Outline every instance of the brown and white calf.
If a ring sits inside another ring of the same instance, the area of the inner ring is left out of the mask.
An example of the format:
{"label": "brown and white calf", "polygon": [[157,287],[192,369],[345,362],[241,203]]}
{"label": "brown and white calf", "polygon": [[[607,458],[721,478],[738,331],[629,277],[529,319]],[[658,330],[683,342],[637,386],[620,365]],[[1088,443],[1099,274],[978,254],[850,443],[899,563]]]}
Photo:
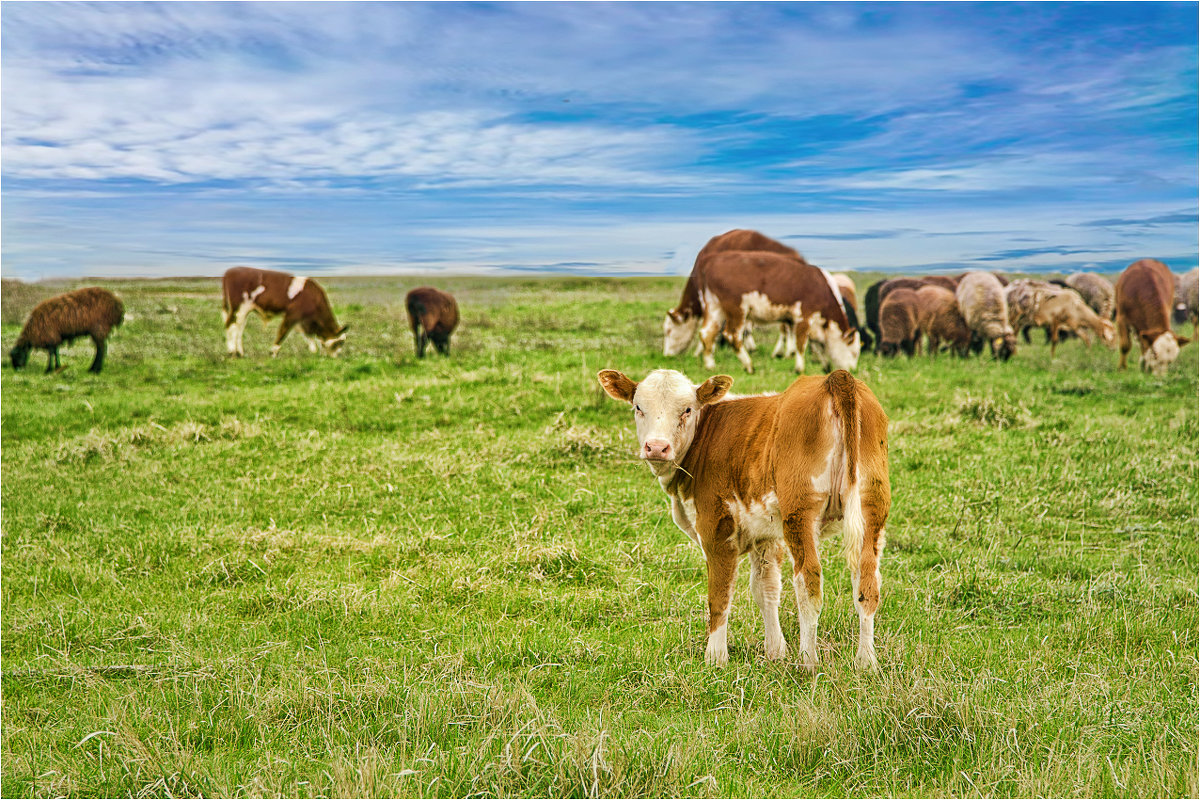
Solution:
{"label": "brown and white calf", "polygon": [[1130,329],[1137,334],[1141,350],[1139,364],[1142,370],[1161,378],[1178,356],[1180,346],[1191,340],[1180,336],[1171,331],[1171,308],[1174,295],[1174,282],[1170,271],[1162,262],[1152,259],[1143,259],[1132,263],[1122,274],[1115,285],[1116,317],[1115,324],[1119,339],[1119,369],[1125,369],[1128,352],[1131,348]]}
{"label": "brown and white calf", "polygon": [[787,651],[778,617],[783,559],[791,553],[794,590],[799,612],[801,660],[815,669],[817,632],[824,585],[817,541],[841,528],[859,622],[856,665],[875,668],[874,616],[879,605],[881,581],[879,565],[890,501],[887,455],[887,417],[866,385],[841,369],[825,377],[800,377],[783,393],[723,400],[733,380],[725,375],[712,376],[698,387],[676,370],[655,370],[639,383],[610,368],[597,376],[607,394],[632,406],[640,455],[669,497],[673,521],[705,554],[708,578],[707,662],[721,665],[728,661],[727,624],[740,556],[751,555],[751,591],[764,620],[766,658],[783,659]]}
{"label": "brown and white calf", "polygon": [[862,346],[858,331],[848,319],[840,293],[830,273],[798,259],[776,253],[731,251],[714,255],[707,261],[702,278],[701,293],[704,316],[700,331],[705,369],[714,369],[713,349],[717,336],[723,329],[746,371],[754,372],[743,338],[743,331],[747,321],[791,323],[790,337],[794,342],[796,372],[803,372],[805,346],[811,341],[814,354],[825,369],[854,369]]}
{"label": "brown and white calf", "polygon": [[[672,356],[680,354],[694,338],[704,315],[701,293],[704,269],[709,258],[717,253],[733,251],[758,251],[778,253],[803,260],[798,251],[758,231],[747,229],[733,229],[710,239],[699,252],[694,262],[693,270],[686,283],[677,306],[669,310],[664,321],[664,356]],[[785,323],[774,353],[776,357],[792,355],[788,348],[791,341]]]}
{"label": "brown and white calf", "polygon": [[282,315],[283,319],[271,351],[273,357],[277,355],[283,341],[293,327],[299,324],[308,341],[309,349],[316,353],[319,346],[325,354],[337,356],[345,341],[348,325],[339,327],[324,291],[314,280],[282,272],[248,267],[233,267],[224,274],[222,284],[227,353],[236,356],[243,356],[243,333],[250,314],[256,311],[265,323],[271,318]]}

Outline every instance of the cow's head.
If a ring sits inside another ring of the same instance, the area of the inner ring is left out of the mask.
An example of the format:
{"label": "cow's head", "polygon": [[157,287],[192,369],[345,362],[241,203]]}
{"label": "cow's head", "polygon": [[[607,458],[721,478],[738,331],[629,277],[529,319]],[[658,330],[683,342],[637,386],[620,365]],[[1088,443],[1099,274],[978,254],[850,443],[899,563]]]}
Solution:
{"label": "cow's head", "polygon": [[861,340],[858,330],[853,328],[843,331],[838,323],[834,321],[825,322],[818,316],[810,321],[809,345],[814,356],[826,373],[837,369],[854,370],[861,352]]}
{"label": "cow's head", "polygon": [[635,383],[619,371],[606,369],[598,372],[598,380],[605,391],[613,398],[631,404],[633,410],[639,445],[639,455],[657,475],[667,474],[683,459],[692,444],[701,407],[722,399],[732,383],[732,378],[725,375],[712,376],[699,386],[693,384],[679,371],[659,369],[652,372],[640,383]]}
{"label": "cow's head", "polygon": [[1139,364],[1142,370],[1151,374],[1156,377],[1161,377],[1165,375],[1169,367],[1178,357],[1180,346],[1189,342],[1189,338],[1180,336],[1170,331],[1164,332],[1144,332],[1139,335],[1142,350]]}
{"label": "cow's head", "polygon": [[322,339],[321,343],[325,354],[334,357],[339,356],[346,339],[346,333],[348,329],[348,325],[343,325],[334,337]]}
{"label": "cow's head", "polygon": [[686,314],[673,308],[667,312],[663,325],[664,344],[663,349],[664,356],[675,356],[682,352],[693,339],[700,322],[699,316]]}
{"label": "cow's head", "polygon": [[13,369],[17,370],[26,366],[28,362],[31,346],[27,344],[19,344],[11,349],[9,353]]}

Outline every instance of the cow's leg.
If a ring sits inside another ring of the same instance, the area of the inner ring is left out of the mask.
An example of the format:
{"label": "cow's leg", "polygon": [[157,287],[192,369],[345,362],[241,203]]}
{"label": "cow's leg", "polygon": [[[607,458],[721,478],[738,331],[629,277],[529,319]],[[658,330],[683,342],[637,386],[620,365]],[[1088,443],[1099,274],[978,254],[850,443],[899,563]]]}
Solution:
{"label": "cow's leg", "polygon": [[731,541],[735,532],[732,519],[725,517],[709,525],[701,524],[700,535],[705,547],[708,578],[708,633],[705,657],[707,663],[723,667],[728,661],[727,636],[727,625],[738,564],[738,553]]}
{"label": "cow's leg", "polygon": [[781,510],[784,520],[784,535],[793,559],[793,581],[800,626],[800,638],[799,647],[804,665],[814,670],[817,663],[816,646],[818,623],[822,601],[822,573],[817,546],[817,532],[818,514],[815,507],[806,502],[784,511],[781,497]]}
{"label": "cow's leg", "polygon": [[248,319],[254,308],[253,303],[247,300],[242,303],[227,319],[226,330],[226,340],[228,354],[234,356],[243,356],[243,335]]}
{"label": "cow's leg", "polygon": [[417,358],[423,358],[429,339],[427,332],[423,327],[419,327],[415,332],[415,347]]}
{"label": "cow's leg", "polygon": [[751,325],[747,324],[744,327],[742,335],[743,342],[747,352],[753,352],[757,350],[757,345],[753,335],[753,330]]}
{"label": "cow's leg", "polygon": [[296,320],[289,314],[286,313],[278,331],[275,341],[272,346],[270,352],[271,357],[276,357],[281,347],[282,342],[296,323]]}
{"label": "cow's leg", "polygon": [[444,336],[440,336],[434,341],[435,346],[440,354],[445,357],[448,357],[450,353],[450,340],[448,335]]}
{"label": "cow's leg", "polygon": [[779,620],[779,610],[781,591],[781,575],[780,564],[783,554],[783,546],[779,540],[762,540],[752,548],[750,555],[751,565],[750,586],[752,594],[761,612],[764,624],[766,658],[770,660],[783,659],[787,651]]}
{"label": "cow's leg", "polygon": [[89,368],[89,372],[98,373],[101,371],[106,351],[106,341],[104,338],[93,336],[92,339],[95,346],[95,354],[94,359]]}
{"label": "cow's leg", "polygon": [[794,323],[792,330],[791,345],[795,358],[795,372],[802,375],[805,367],[804,354],[807,344],[809,328],[809,323],[805,320],[801,320]]}
{"label": "cow's leg", "polygon": [[707,311],[700,333],[704,368],[711,370],[716,368],[713,352],[718,334],[720,333],[725,321],[724,315],[716,311]]}
{"label": "cow's leg", "polygon": [[1115,324],[1118,333],[1119,345],[1119,359],[1118,368],[1123,370],[1127,368],[1127,355],[1131,348],[1130,327],[1128,321],[1123,314],[1118,313],[1116,317]]}
{"label": "cow's leg", "polygon": [[748,373],[753,374],[753,365],[745,346],[744,331],[746,324],[745,316],[734,314],[728,317],[725,326],[726,333],[738,359]]}

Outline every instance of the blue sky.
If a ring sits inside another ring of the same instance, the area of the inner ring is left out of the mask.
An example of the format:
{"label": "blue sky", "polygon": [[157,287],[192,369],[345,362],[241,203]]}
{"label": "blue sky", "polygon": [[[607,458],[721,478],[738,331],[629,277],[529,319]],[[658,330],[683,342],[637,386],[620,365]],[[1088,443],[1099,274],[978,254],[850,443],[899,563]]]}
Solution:
{"label": "blue sky", "polygon": [[309,274],[541,271],[599,274],[686,273],[706,238],[733,227],[753,227],[790,243],[821,267],[907,271],[1119,269],[1138,257],[1158,257],[1180,272],[1197,265],[1197,3],[687,3],[4,3],[0,8],[1,269],[5,277],[217,275],[234,264],[263,265]]}

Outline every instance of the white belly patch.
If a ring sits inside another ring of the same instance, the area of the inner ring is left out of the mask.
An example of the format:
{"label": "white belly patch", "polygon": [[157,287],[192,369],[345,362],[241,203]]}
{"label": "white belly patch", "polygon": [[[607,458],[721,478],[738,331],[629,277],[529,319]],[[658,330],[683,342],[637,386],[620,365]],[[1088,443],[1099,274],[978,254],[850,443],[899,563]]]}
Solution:
{"label": "white belly patch", "polygon": [[726,502],[733,518],[739,552],[745,552],[756,542],[763,539],[777,539],[783,537],[783,524],[776,492],[769,492],[765,497],[745,503],[739,497]]}
{"label": "white belly patch", "polygon": [[791,318],[794,309],[790,306],[772,303],[765,294],[755,291],[742,296],[741,308],[748,319],[759,322],[769,322],[781,320],[787,320]]}
{"label": "white belly patch", "polygon": [[297,276],[292,278],[291,282],[288,289],[287,294],[288,300],[293,299],[301,292],[307,281],[306,277]]}

